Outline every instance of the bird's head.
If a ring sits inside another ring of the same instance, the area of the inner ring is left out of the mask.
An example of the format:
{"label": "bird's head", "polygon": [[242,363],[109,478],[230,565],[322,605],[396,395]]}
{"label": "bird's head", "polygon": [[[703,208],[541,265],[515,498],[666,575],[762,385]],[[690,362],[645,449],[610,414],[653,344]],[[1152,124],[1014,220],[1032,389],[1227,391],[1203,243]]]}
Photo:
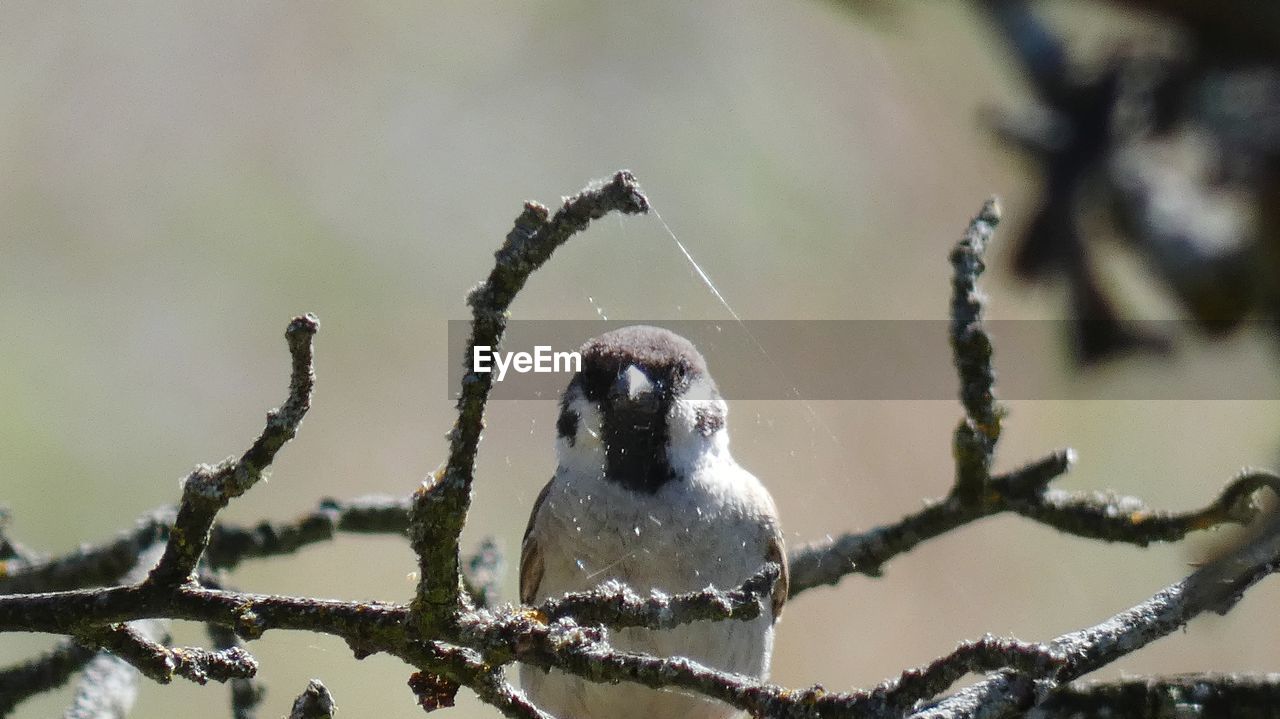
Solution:
{"label": "bird's head", "polygon": [[726,405],[709,374],[703,357],[689,340],[659,327],[629,326],[603,334],[587,342],[580,350],[582,365],[563,393],[557,429],[559,462],[562,468],[600,474],[603,478],[637,490],[655,492],[667,482],[684,476],[701,462],[727,450]]}

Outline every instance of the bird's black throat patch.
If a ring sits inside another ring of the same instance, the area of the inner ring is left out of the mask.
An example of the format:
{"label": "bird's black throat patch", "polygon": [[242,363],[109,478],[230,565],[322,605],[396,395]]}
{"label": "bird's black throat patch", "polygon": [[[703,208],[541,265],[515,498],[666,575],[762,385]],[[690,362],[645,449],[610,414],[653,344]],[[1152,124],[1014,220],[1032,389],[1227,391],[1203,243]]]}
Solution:
{"label": "bird's black throat patch", "polygon": [[631,490],[652,494],[676,477],[667,455],[668,434],[667,415],[670,401],[664,401],[658,412],[640,412],[621,410],[605,411],[603,419],[603,437],[606,451],[605,480],[619,483]]}

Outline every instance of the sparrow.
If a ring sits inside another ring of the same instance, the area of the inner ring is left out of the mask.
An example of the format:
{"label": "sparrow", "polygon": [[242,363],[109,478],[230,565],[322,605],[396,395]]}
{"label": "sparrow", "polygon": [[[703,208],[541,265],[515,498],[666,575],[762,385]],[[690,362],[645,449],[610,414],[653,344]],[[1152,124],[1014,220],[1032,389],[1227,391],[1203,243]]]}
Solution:
{"label": "sparrow", "polygon": [[[696,622],[665,630],[613,629],[608,640],[615,649],[664,657],[686,657],[711,668],[765,679],[769,669],[775,625],[789,591],[786,555],[774,500],[761,482],[732,458],[726,421],[728,408],[697,349],[687,339],[659,327],[633,326],[608,332],[583,344],[580,365],[562,395],[557,425],[557,470],[535,501],[523,540],[519,574],[519,597],[526,606],[569,592],[591,590],[608,581],[621,582],[642,595],[652,591],[676,593],[736,587],[771,561],[783,570],[761,617],[748,621]],[[736,716],[736,709],[711,699],[628,683],[598,684],[562,672],[521,665],[521,683],[530,701],[560,719],[718,718]]]}

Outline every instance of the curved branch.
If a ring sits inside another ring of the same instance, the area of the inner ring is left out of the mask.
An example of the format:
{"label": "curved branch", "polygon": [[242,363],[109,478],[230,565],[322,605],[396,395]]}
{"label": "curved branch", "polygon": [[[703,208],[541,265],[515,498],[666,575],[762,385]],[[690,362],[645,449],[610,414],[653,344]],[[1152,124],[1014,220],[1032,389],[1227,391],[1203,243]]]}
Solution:
{"label": "curved branch", "polygon": [[294,318],[286,329],[286,338],[292,359],[292,371],[288,398],[280,408],[269,412],[265,429],[238,461],[229,459],[214,466],[198,465],[184,481],[182,500],[163,555],[148,577],[147,582],[159,584],[178,584],[188,580],[205,550],[216,514],[233,499],[241,495],[259,481],[281,447],[295,436],[298,427],[309,408],[315,377],[312,361],[312,338],[319,328],[318,320],[311,314]]}
{"label": "curved branch", "polygon": [[487,280],[470,293],[467,300],[472,312],[472,331],[468,344],[456,422],[449,435],[450,449],[446,464],[414,493],[410,527],[411,543],[419,561],[419,581],[413,605],[417,620],[423,628],[448,625],[456,611],[463,607],[458,542],[470,503],[475,457],[484,421],[483,416],[492,381],[490,373],[474,371],[472,351],[477,345],[498,349],[505,332],[508,308],[531,274],[542,266],[557,248],[594,220],[614,211],[632,214],[648,212],[649,204],[630,172],[620,171],[604,184],[589,187],[567,200],[553,216],[539,203],[528,202],[496,256],[496,263]]}
{"label": "curved branch", "polygon": [[1280,478],[1268,472],[1250,470],[1228,484],[1213,502],[1201,509],[1178,513],[1150,509],[1141,499],[1103,492],[1069,492],[1044,488],[1043,484],[1066,471],[1071,462],[1070,450],[1059,452],[1024,468],[991,479],[986,500],[981,506],[964,505],[953,494],[895,522],[862,532],[846,534],[798,548],[790,553],[791,597],[818,586],[833,585],[850,574],[859,573],[873,577],[880,576],[883,563],[929,539],[936,538],[973,521],[1004,512],[1013,512],[1066,533],[1092,539],[1145,546],[1151,543],[1180,541],[1189,533],[1226,524],[1248,524],[1259,515],[1256,493],[1265,487],[1280,497]]}
{"label": "curved branch", "polygon": [[977,284],[984,267],[984,254],[1000,218],[998,203],[991,198],[971,221],[949,257],[953,266],[950,340],[959,381],[959,395],[966,414],[954,432],[952,446],[956,475],[949,495],[898,521],[859,533],[848,533],[794,550],[789,556],[791,597],[817,586],[832,585],[853,572],[878,577],[886,560],[973,521],[1004,512],[1014,512],[1063,532],[1089,538],[1143,545],[1158,541],[1177,541],[1192,531],[1229,523],[1247,524],[1258,514],[1252,495],[1265,486],[1280,496],[1280,478],[1261,471],[1246,472],[1205,509],[1177,514],[1152,510],[1139,499],[1105,493],[1082,493],[1048,489],[1048,483],[1067,472],[1075,460],[1072,449],[1060,450],[1015,471],[993,477],[990,473],[1005,411],[996,401],[992,341],[983,324],[985,299]]}
{"label": "curved branch", "polygon": [[1048,691],[1063,683],[1076,679],[1179,629],[1193,618],[1207,611],[1225,614],[1241,597],[1244,591],[1261,579],[1280,569],[1280,520],[1273,520],[1263,533],[1234,552],[1209,564],[1185,579],[1166,588],[1149,599],[1097,625],[1061,636],[1050,642],[1050,647],[1065,656],[1067,661],[1052,680],[1037,683],[1019,675],[1003,674],[979,683],[913,716],[919,719],[954,719],[974,716],[980,712],[985,717],[1008,716],[1027,709],[1045,698]]}
{"label": "curved branch", "polygon": [[[214,524],[203,560],[213,569],[232,569],[245,560],[285,555],[309,545],[330,540],[337,533],[406,535],[409,523],[410,496],[371,495],[343,501],[331,498],[322,499],[315,510],[290,522],[262,522],[250,527],[221,523]],[[171,508],[163,508],[149,513],[138,520],[135,528],[121,533],[116,539],[96,545],[85,545],[64,556],[50,559],[32,558],[0,562],[0,594],[60,591],[117,583],[144,551],[157,542],[166,540],[177,512]]]}

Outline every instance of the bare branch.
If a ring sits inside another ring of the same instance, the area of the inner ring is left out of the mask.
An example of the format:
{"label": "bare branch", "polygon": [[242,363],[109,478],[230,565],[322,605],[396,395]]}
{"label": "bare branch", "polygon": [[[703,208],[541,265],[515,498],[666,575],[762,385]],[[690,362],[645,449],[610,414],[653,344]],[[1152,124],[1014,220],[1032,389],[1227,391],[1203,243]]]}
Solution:
{"label": "bare branch", "polygon": [[[86,667],[77,684],[73,703],[66,713],[66,717],[102,717],[111,719],[126,716],[136,697],[140,671],[124,658],[105,651],[99,651]],[[167,641],[168,619],[157,617],[135,621],[129,630],[141,639],[154,642]],[[141,582],[162,553],[163,547],[157,544],[146,548],[137,558],[134,565],[121,580],[132,584]],[[86,637],[107,629],[84,624],[75,631],[67,632],[81,642],[97,646],[98,642]]]}
{"label": "bare branch", "polygon": [[60,687],[84,667],[95,655],[96,651],[70,640],[61,642],[52,650],[40,656],[0,670],[0,716],[6,716],[20,703],[31,697]]}
{"label": "bare branch", "polygon": [[312,339],[319,327],[318,320],[311,314],[294,318],[285,332],[292,360],[292,369],[288,399],[281,407],[268,413],[266,427],[250,448],[237,460],[228,459],[215,466],[199,465],[184,481],[182,501],[163,556],[148,578],[148,582],[158,584],[176,584],[188,581],[207,545],[210,531],[217,514],[233,498],[240,496],[255,484],[270,465],[277,451],[294,436],[309,407],[315,376],[312,361]]}
{"label": "bare branch", "polygon": [[321,681],[317,679],[310,679],[307,688],[296,698],[289,715],[289,719],[331,719],[338,709],[331,694]]}
{"label": "bare branch", "polygon": [[[375,495],[344,501],[328,498],[321,500],[316,510],[289,523],[262,522],[250,528],[220,523],[213,527],[204,559],[213,569],[232,569],[244,560],[285,555],[308,545],[330,540],[337,533],[406,535],[410,497]],[[0,562],[0,594],[58,591],[114,584],[136,561],[139,555],[154,543],[165,540],[176,515],[174,510],[167,508],[151,512],[139,519],[134,529],[123,532],[115,539],[101,544],[83,546],[62,557],[47,559],[31,557]]]}
{"label": "bare branch", "polygon": [[496,256],[496,263],[487,280],[471,292],[467,301],[472,310],[472,331],[464,361],[466,368],[457,405],[459,416],[450,434],[450,449],[447,464],[415,492],[411,517],[411,543],[419,561],[419,582],[413,606],[421,628],[446,626],[462,606],[458,539],[469,509],[476,453],[484,421],[483,416],[492,381],[490,374],[473,370],[472,348],[485,345],[496,350],[501,344],[506,325],[506,312],[531,274],[543,265],[557,248],[596,219],[614,211],[632,214],[647,212],[649,205],[633,176],[628,171],[620,171],[607,183],[587,188],[568,199],[550,219],[546,207],[529,201]]}
{"label": "bare branch", "polygon": [[526,698],[522,692],[516,689],[506,681],[500,670],[496,670],[479,675],[469,686],[477,695],[482,700],[498,709],[506,716],[515,719],[556,719],[542,711]]}
{"label": "bare branch", "polygon": [[1280,497],[1280,478],[1267,472],[1246,470],[1241,476],[1227,485],[1214,502],[1204,508],[1182,513],[1174,513],[1150,509],[1142,500],[1109,492],[1070,492],[1046,489],[1028,498],[1002,495],[1012,511],[1069,534],[1112,542],[1122,542],[1145,546],[1151,542],[1180,540],[1191,532],[1229,523],[1247,524],[1257,517],[1260,509],[1254,500],[1257,491],[1265,488]]}
{"label": "bare branch", "polygon": [[15,559],[0,563],[0,594],[46,591],[57,591],[114,584],[133,567],[142,553],[155,543],[167,537],[168,529],[176,515],[171,509],[161,509],[149,513],[138,521],[133,529],[120,533],[116,539],[100,545],[81,547],[62,557],[51,559],[31,557],[21,561]]}
{"label": "bare branch", "polygon": [[971,223],[950,256],[953,268],[950,335],[954,361],[960,381],[960,396],[967,416],[956,429],[953,445],[956,467],[956,478],[953,494],[965,505],[981,504],[983,491],[988,482],[996,444],[1000,436],[1003,409],[997,404],[994,393],[995,374],[992,364],[992,342],[982,323],[983,297],[977,287],[977,280],[985,268],[983,255],[1001,216],[996,199],[989,199]]}
{"label": "bare branch", "polygon": [[757,716],[780,717],[896,717],[918,700],[939,693],[967,672],[1012,667],[1036,676],[1050,676],[1065,660],[1057,652],[1039,645],[989,638],[961,645],[955,652],[920,669],[913,669],[871,691],[829,692],[818,686],[802,691],[759,682],[753,678],[721,672],[682,657],[663,658],[615,650],[608,645],[603,629],[584,627],[570,619],[547,624],[518,613],[494,615],[479,613],[464,618],[460,636],[467,643],[481,650],[491,662],[519,661],[545,669],[555,668],[600,683],[632,682],[655,688],[682,689],[716,699]]}
{"label": "bare branch", "polygon": [[[258,714],[257,710],[265,695],[265,689],[254,677],[234,677],[228,682],[230,687],[232,715],[233,719],[256,719]],[[230,628],[215,624],[207,624],[206,629],[213,647],[218,650],[244,649],[244,645]]]}
{"label": "bare branch", "polygon": [[136,630],[121,624],[114,624],[101,629],[83,631],[77,635],[81,641],[108,651],[132,665],[153,681],[164,684],[169,683],[175,674],[204,685],[210,679],[221,682],[234,678],[249,678],[256,673],[257,663],[248,653],[238,647],[216,652],[195,648],[169,648],[144,636]]}
{"label": "bare branch", "polygon": [[1028,713],[1028,719],[1051,719],[1102,715],[1121,716],[1131,719],[1181,719],[1189,715],[1210,717],[1229,716],[1246,719],[1274,717],[1280,704],[1280,674],[1250,675],[1216,674],[1195,674],[1191,675],[1129,678],[1111,682],[1073,683],[1055,691],[1048,700]]}
{"label": "bare branch", "polygon": [[434,641],[411,643],[405,646],[404,659],[414,665],[430,669],[413,674],[409,683],[424,710],[429,712],[442,707],[452,706],[456,692],[462,683],[472,689],[481,700],[495,707],[505,716],[515,719],[555,719],[533,705],[525,696],[506,681],[501,666],[490,664],[475,650]]}
{"label": "bare branch", "polygon": [[[40,631],[70,635],[109,649],[163,683],[177,673],[197,681],[235,679],[236,717],[250,718],[261,692],[245,680],[256,666],[235,637],[253,639],[274,628],[342,636],[358,659],[384,651],[418,669],[409,683],[425,709],[450,706],[462,685],[509,717],[547,717],[506,681],[502,668],[515,661],[600,682],[628,682],[697,693],[763,717],[897,717],[916,708],[971,671],[999,673],[922,710],[925,717],[1000,716],[1041,704],[1055,689],[1158,638],[1207,609],[1226,611],[1248,587],[1280,564],[1280,521],[1240,550],[1105,623],[1057,638],[1047,646],[990,638],[964,643],[950,654],[867,691],[790,690],[705,667],[683,658],[663,658],[615,650],[607,643],[610,630],[624,627],[669,628],[690,622],[756,618],[779,576],[779,566],[770,563],[738,588],[644,597],[615,582],[530,607],[474,609],[462,589],[458,536],[466,517],[490,377],[472,371],[464,382],[447,465],[410,498],[367,498],[344,503],[326,499],[316,511],[292,521],[244,528],[213,525],[218,510],[255,483],[305,415],[313,382],[310,340],[317,326],[310,316],[294,320],[287,335],[294,364],[290,396],[245,456],[193,472],[165,546],[166,520],[149,520],[111,542],[58,560],[39,560],[5,538],[1,550],[14,574],[0,588],[82,586],[73,569],[111,579],[124,555],[135,559],[124,586],[0,595],[0,631]],[[1264,472],[1245,472],[1205,509],[1178,514],[1152,511],[1136,499],[1105,494],[1072,494],[1047,488],[1072,463],[1071,451],[1057,452],[1011,473],[990,475],[1004,410],[995,401],[991,342],[984,329],[977,280],[998,213],[988,202],[953,253],[952,342],[966,416],[954,434],[956,469],[952,492],[934,504],[893,524],[799,550],[791,557],[792,594],[855,572],[875,574],[886,561],[923,541],[980,518],[1008,510],[1082,537],[1141,544],[1179,539],[1192,530],[1255,519],[1254,493],[1263,488],[1280,491],[1280,479]],[[410,606],[253,594],[220,589],[213,568],[231,568],[245,559],[279,555],[331,538],[339,531],[409,534],[422,576]],[[628,172],[570,198],[554,217],[538,204],[527,204],[486,283],[471,293],[473,345],[501,342],[507,308],[528,277],[569,237],[608,211],[643,212],[648,204]],[[109,716],[131,703],[135,670],[118,659],[101,655],[91,662],[72,716]],[[180,618],[208,623],[217,651],[170,647],[145,633],[160,623],[118,623]],[[0,686],[28,675],[49,684],[76,658],[66,649],[0,673]],[[482,605],[489,603],[500,557],[492,545],[482,547],[468,568],[469,587]],[[329,716],[333,700],[317,681],[295,704],[295,716]],[[141,577],[162,550],[165,556],[144,582]]]}
{"label": "bare branch", "polygon": [[991,479],[984,504],[978,507],[964,505],[953,496],[944,498],[892,524],[857,533],[846,534],[793,550],[790,555],[791,597],[817,586],[834,584],[853,572],[879,577],[883,563],[929,539],[935,538],[973,521],[1002,512],[1014,512],[1067,533],[1089,538],[1146,546],[1153,542],[1176,542],[1192,532],[1230,523],[1248,524],[1259,514],[1254,495],[1265,487],[1280,496],[1280,478],[1267,472],[1249,471],[1227,485],[1210,506],[1179,514],[1152,509],[1137,498],[1097,492],[1069,492],[1045,489],[1042,484],[1061,474],[1070,464],[1070,451],[1063,451],[1023,468]]}
{"label": "bare branch", "polygon": [[551,622],[571,618],[579,624],[607,626],[611,628],[640,627],[651,629],[665,629],[696,621],[750,620],[759,617],[764,605],[781,574],[778,564],[768,563],[739,587],[724,591],[712,588],[698,592],[670,595],[654,591],[645,599],[620,582],[609,582],[594,590],[567,594],[559,598],[548,599],[538,608],[541,615]]}
{"label": "bare branch", "polygon": [[1034,683],[1020,677],[1003,674],[975,685],[916,715],[920,719],[949,719],[975,716],[992,717],[1007,716],[1027,709],[1045,697],[1047,691],[1061,683],[1076,679],[1179,629],[1196,616],[1206,611],[1225,613],[1237,602],[1248,587],[1280,568],[1280,521],[1273,521],[1262,534],[1236,551],[1206,566],[1185,579],[1168,587],[1148,600],[1097,625],[1061,636],[1051,642],[1050,647],[1067,659],[1053,681]]}
{"label": "bare branch", "polygon": [[1252,495],[1265,486],[1280,495],[1280,479],[1264,472],[1248,472],[1227,487],[1215,502],[1205,509],[1178,514],[1152,510],[1139,499],[1107,493],[1081,493],[1049,489],[1047,484],[1069,470],[1075,455],[1067,448],[1017,470],[993,477],[990,472],[1005,410],[995,401],[992,341],[982,323],[984,299],[976,283],[985,267],[983,257],[1000,217],[996,200],[988,200],[968,227],[950,256],[953,269],[951,309],[951,342],[965,416],[954,433],[955,480],[947,496],[896,522],[859,533],[848,533],[792,551],[789,558],[791,575],[789,590],[792,597],[816,586],[834,584],[852,572],[878,577],[884,562],[928,540],[984,517],[1011,511],[1073,535],[1144,546],[1155,541],[1177,541],[1192,531],[1229,523],[1248,524],[1257,514]]}
{"label": "bare branch", "polygon": [[408,528],[409,497],[374,495],[354,499],[345,502],[330,498],[321,500],[317,509],[288,523],[263,522],[249,528],[219,523],[213,527],[205,559],[212,569],[232,569],[244,560],[278,556],[292,553],[306,546],[330,540],[338,533],[406,535]]}
{"label": "bare branch", "polygon": [[900,713],[911,708],[918,702],[939,695],[966,674],[1011,668],[1031,678],[1049,677],[1063,666],[1067,660],[1059,652],[1040,644],[1031,644],[988,636],[978,641],[963,643],[950,654],[940,658],[921,668],[907,670],[898,679],[882,684],[872,691],[870,698],[877,712]]}

